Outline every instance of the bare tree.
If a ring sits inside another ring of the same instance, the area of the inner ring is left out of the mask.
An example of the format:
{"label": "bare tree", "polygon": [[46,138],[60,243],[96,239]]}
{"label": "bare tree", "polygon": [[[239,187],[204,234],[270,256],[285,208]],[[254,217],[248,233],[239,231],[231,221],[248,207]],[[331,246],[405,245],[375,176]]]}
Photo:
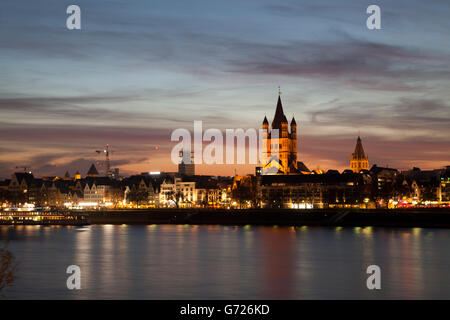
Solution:
{"label": "bare tree", "polygon": [[179,191],[170,191],[166,193],[167,200],[172,200],[175,204],[177,209],[178,207],[179,209],[179,204],[182,202],[184,202],[185,198],[183,193]]}
{"label": "bare tree", "polygon": [[12,286],[14,281],[16,278],[15,274],[17,270],[17,266],[14,255],[7,249],[7,244],[5,243],[1,249],[0,247],[0,293],[6,286]]}

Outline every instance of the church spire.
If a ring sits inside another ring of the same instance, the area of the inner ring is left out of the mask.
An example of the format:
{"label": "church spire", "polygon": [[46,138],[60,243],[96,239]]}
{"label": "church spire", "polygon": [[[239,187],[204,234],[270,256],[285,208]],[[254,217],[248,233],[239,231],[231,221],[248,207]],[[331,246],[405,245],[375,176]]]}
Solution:
{"label": "church spire", "polygon": [[272,129],[281,129],[281,124],[283,123],[287,123],[287,119],[284,113],[282,105],[281,98],[280,94],[279,93],[277,104],[275,115],[272,124]]}
{"label": "church spire", "polygon": [[362,144],[362,142],[360,136],[358,136],[357,142],[354,153],[353,154],[354,159],[364,159],[366,158]]}

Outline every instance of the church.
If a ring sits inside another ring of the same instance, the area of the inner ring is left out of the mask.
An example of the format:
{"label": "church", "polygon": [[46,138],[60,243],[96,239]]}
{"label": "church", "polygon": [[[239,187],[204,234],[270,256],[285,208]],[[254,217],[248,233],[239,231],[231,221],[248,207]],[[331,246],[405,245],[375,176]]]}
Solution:
{"label": "church", "polygon": [[[303,162],[297,161],[297,148],[298,144],[297,133],[297,124],[294,115],[289,123],[284,113],[281,98],[281,94],[279,91],[275,114],[269,129],[269,120],[265,116],[262,125],[262,166],[260,174],[267,175],[283,175],[310,174],[311,172],[304,164]],[[361,138],[358,136],[355,149],[350,158],[350,167],[353,172],[358,173],[362,170],[369,170],[369,160],[363,149]]]}
{"label": "church", "polygon": [[297,126],[294,116],[290,123],[290,127],[287,119],[284,113],[281,98],[281,93],[279,92],[275,114],[270,129],[267,117],[264,118],[262,126],[262,174],[279,174],[286,175],[299,173],[297,159]]}

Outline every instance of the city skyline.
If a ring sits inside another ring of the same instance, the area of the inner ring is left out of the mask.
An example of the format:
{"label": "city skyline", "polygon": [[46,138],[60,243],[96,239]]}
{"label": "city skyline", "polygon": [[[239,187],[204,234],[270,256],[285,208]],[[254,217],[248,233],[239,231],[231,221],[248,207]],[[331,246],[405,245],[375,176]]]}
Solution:
{"label": "city skyline", "polygon": [[[450,52],[443,39],[449,27],[450,4],[436,0],[433,6],[415,1],[378,1],[383,13],[382,30],[370,31],[365,26],[367,4],[342,1],[338,7],[320,1],[313,5],[305,1],[287,2],[281,5],[274,1],[218,2],[195,1],[191,3],[138,2],[130,7],[114,1],[93,3],[77,1],[82,11],[82,31],[68,31],[65,27],[67,2],[50,1],[27,3],[25,11],[23,1],[6,1],[2,6],[0,36],[2,40],[0,92],[0,178],[7,178],[19,166],[31,166],[36,175],[63,175],[65,171],[86,173],[92,162],[104,160],[94,152],[108,143],[113,147],[112,164],[125,175],[147,171],[176,171],[176,165],[169,161],[173,142],[169,141],[171,132],[178,128],[192,129],[194,120],[202,120],[206,128],[259,128],[264,114],[272,122],[277,97],[277,87],[281,86],[284,107],[288,119],[294,114],[298,125],[298,159],[312,169],[347,169],[359,133],[371,164],[406,169],[412,168],[433,169],[448,165],[450,144],[449,68]],[[254,173],[254,165],[199,165],[196,171],[201,174],[229,175]]]}

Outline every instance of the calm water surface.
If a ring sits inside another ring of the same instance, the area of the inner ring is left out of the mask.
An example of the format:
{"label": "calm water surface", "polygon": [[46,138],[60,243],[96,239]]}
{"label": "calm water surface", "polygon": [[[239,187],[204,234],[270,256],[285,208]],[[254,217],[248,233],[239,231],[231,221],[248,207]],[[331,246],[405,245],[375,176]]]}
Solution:
{"label": "calm water surface", "polygon": [[[154,225],[148,226],[114,225],[94,225],[84,227],[0,226],[0,239],[8,239],[8,246],[19,262],[18,277],[13,287],[4,291],[5,298],[14,299],[345,299],[349,298],[364,299],[450,299],[450,229],[323,228],[301,227],[255,227]],[[366,287],[366,267],[372,264],[380,265],[382,273],[382,290],[369,291]],[[79,265],[82,273],[82,290],[68,291],[66,268],[70,265]]]}

